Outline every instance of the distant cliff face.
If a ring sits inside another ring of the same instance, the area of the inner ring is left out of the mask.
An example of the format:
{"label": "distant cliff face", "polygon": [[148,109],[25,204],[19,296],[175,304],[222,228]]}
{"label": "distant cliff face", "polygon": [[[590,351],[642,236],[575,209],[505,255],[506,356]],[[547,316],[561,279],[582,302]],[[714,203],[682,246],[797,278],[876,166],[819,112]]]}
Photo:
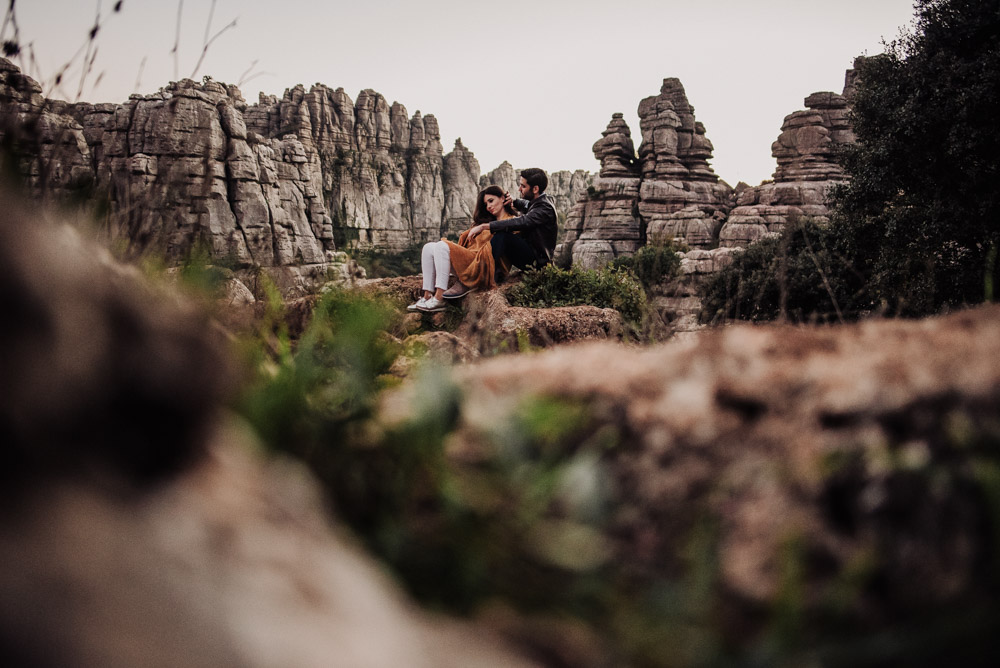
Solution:
{"label": "distant cliff face", "polygon": [[132,96],[125,104],[71,104],[44,99],[40,85],[0,58],[0,137],[35,196],[107,196],[109,230],[139,251],[158,250],[173,262],[185,256],[196,243],[205,243],[216,256],[265,267],[326,264],[337,247],[353,242],[396,251],[467,227],[477,191],[480,165],[459,140],[452,154],[443,155],[438,124],[433,115],[409,114],[403,105],[389,102],[375,91],[363,90],[355,102],[340,88],[294,86],[280,98],[262,95],[257,104],[247,105],[237,88],[212,81],[172,83],[154,95]]}

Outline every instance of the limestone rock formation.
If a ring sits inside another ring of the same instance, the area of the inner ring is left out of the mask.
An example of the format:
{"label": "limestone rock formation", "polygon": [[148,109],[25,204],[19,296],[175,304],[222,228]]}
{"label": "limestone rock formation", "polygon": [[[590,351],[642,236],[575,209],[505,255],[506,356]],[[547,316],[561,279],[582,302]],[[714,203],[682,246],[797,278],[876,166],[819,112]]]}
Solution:
{"label": "limestone rock formation", "polygon": [[498,185],[506,190],[516,197],[519,176],[519,170],[515,170],[509,161],[505,161],[489,172],[481,175],[479,181],[479,187],[482,189],[490,185]]}
{"label": "limestone rock formation", "polygon": [[643,100],[638,109],[643,140],[636,156],[629,128],[619,112],[614,115],[593,150],[602,167],[586,197],[581,197],[571,211],[557,249],[557,261],[562,264],[576,262],[587,268],[594,268],[620,255],[632,254],[649,239],[679,239],[693,247],[705,247],[713,244],[733,202],[732,189],[715,175],[708,163],[712,150],[703,125],[695,120],[694,111],[679,80],[664,79],[660,94]]}
{"label": "limestone rock formation", "polygon": [[409,118],[405,107],[398,103],[389,104],[381,94],[369,89],[360,92],[354,103],[341,87],[335,90],[317,83],[308,92],[300,85],[286,91],[281,99],[262,95],[258,104],[247,109],[248,127],[264,136],[294,134],[303,145],[312,171],[321,179],[322,193],[330,208],[334,235],[342,241],[398,251],[440,235],[444,200],[442,150],[437,122],[432,115],[422,116],[419,111]]}
{"label": "limestone rock formation", "polygon": [[597,268],[618,256],[634,253],[642,244],[642,231],[638,211],[641,179],[637,177],[608,177],[600,174],[593,179],[592,185],[580,198],[570,211],[555,252],[556,264],[567,265],[574,262],[586,268]]}
{"label": "limestone rock formation", "polygon": [[110,211],[108,229],[138,252],[155,250],[176,263],[201,243],[216,257],[232,263],[269,268],[294,267],[302,280],[323,275],[338,245],[363,244],[395,252],[467,226],[479,179],[479,162],[459,143],[447,159],[443,155],[438,124],[433,115],[412,114],[373,90],[362,90],[354,102],[341,88],[293,86],[280,97],[261,95],[257,104],[247,105],[237,88],[207,79],[200,84],[189,80],[172,83],[154,95],[135,95],[122,105],[68,104],[43,98],[40,86],[7,60],[0,59],[0,138],[19,148],[19,168],[34,196],[106,198]]}
{"label": "limestone rock formation", "polygon": [[445,202],[442,226],[442,234],[457,235],[470,227],[479,189],[480,166],[473,154],[463,146],[460,137],[455,143],[453,151],[444,157],[443,168],[443,175]]}
{"label": "limestone rock formation", "polygon": [[835,158],[840,148],[855,141],[848,117],[856,70],[847,70],[843,95],[827,92],[814,93],[805,99],[806,110],[798,111],[786,116],[779,136],[772,146],[772,154],[778,162],[773,181],[741,192],[727,222],[720,233],[720,244],[724,246],[744,246],[765,235],[778,233],[790,219],[806,217],[822,220],[828,219],[827,195],[831,187],[848,178]]}
{"label": "limestone rock formation", "polygon": [[587,190],[593,184],[593,176],[590,172],[583,170],[559,170],[548,173],[549,183],[546,192],[552,197],[559,221],[562,226],[569,211],[575,203]]}
{"label": "limestone rock formation", "polygon": [[633,177],[637,175],[638,169],[636,163],[635,149],[631,136],[631,132],[621,113],[614,113],[608,126],[602,133],[602,138],[595,143],[592,149],[595,156],[601,164],[600,174],[605,177]]}
{"label": "limestone rock formation", "polygon": [[[94,155],[87,137],[93,132],[70,113],[72,108],[65,103],[46,100],[38,83],[21,73],[17,67],[5,59],[0,59],[0,141],[18,151],[20,164],[16,165],[24,176],[29,192],[37,197],[47,192],[63,197],[88,190],[94,183]],[[106,117],[107,108],[101,104],[100,115],[95,108],[92,117]]]}
{"label": "limestone rock formation", "polygon": [[647,238],[680,239],[692,247],[705,247],[714,244],[723,221],[733,205],[731,187],[718,179],[708,162],[712,155],[713,146],[707,138],[704,126],[695,120],[694,111],[679,80],[675,78],[664,79],[659,96],[647,98],[640,103],[638,111],[643,140],[638,153],[643,175],[639,204],[639,213],[645,226]]}
{"label": "limestone rock formation", "polygon": [[556,264],[566,265],[576,262],[587,268],[599,267],[620,254],[633,252],[640,246],[641,230],[637,207],[640,183],[631,132],[621,113],[615,113],[599,140],[593,146],[594,155],[601,163],[601,170],[585,193],[581,195],[570,211],[555,252]]}

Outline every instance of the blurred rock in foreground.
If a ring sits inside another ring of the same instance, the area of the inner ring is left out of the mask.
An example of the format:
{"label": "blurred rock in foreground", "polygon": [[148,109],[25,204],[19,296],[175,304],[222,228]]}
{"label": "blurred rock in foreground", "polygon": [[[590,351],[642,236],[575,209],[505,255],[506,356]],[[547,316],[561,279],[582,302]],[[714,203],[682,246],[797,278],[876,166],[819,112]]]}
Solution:
{"label": "blurred rock in foreground", "polygon": [[85,243],[72,228],[46,225],[38,212],[20,211],[9,196],[0,223],[0,306],[4,313],[0,354],[0,453],[4,461],[0,542],[0,663],[9,666],[313,666],[527,666],[481,630],[418,613],[370,559],[331,529],[315,485],[300,466],[281,461],[266,463],[253,451],[255,441],[221,406],[232,387],[221,343],[196,308],[146,286],[138,273],[115,264],[107,254]]}

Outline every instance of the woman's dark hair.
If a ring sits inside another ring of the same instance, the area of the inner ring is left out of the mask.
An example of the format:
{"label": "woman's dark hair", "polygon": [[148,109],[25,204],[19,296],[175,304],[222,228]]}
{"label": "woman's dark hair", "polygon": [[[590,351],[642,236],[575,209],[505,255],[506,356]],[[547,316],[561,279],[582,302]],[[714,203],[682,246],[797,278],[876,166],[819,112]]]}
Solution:
{"label": "woman's dark hair", "polygon": [[[479,192],[476,203],[473,215],[473,222],[477,224],[490,223],[497,218],[487,210],[485,203],[485,196],[490,195],[496,196],[503,199],[505,195],[503,189],[496,185],[490,185]],[[511,215],[517,215],[511,204],[509,204],[503,208]]]}

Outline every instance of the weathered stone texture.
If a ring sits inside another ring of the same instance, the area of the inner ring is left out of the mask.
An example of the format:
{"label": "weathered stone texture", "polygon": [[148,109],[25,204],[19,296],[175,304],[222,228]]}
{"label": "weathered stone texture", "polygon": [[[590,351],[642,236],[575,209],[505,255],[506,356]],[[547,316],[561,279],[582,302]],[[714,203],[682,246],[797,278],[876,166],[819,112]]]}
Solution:
{"label": "weathered stone texture", "polygon": [[602,167],[590,190],[571,209],[557,251],[557,261],[562,264],[577,263],[587,268],[595,268],[620,255],[631,255],[647,241],[679,239],[691,247],[711,247],[716,241],[721,227],[734,203],[732,189],[715,175],[708,163],[712,150],[703,125],[695,120],[694,112],[678,79],[664,79],[660,94],[643,100],[638,109],[643,140],[636,155],[629,128],[620,113],[615,113],[593,150]]}
{"label": "weathered stone texture", "polygon": [[8,61],[0,59],[0,138],[10,136],[26,156],[18,166],[35,197],[106,194],[110,205],[109,229],[139,252],[154,250],[177,262],[203,242],[215,256],[266,267],[328,265],[338,240],[397,251],[468,226],[477,191],[479,165],[472,153],[459,144],[445,161],[436,118],[417,112],[411,118],[402,104],[389,102],[374,90],[362,90],[354,102],[341,88],[293,86],[280,97],[261,95],[257,104],[247,105],[238,89],[211,80],[174,82],[152,95],[135,95],[122,105],[68,104],[43,98],[41,87]]}
{"label": "weathered stone texture", "polygon": [[455,143],[453,151],[444,157],[443,168],[443,176],[445,203],[442,226],[442,234],[458,234],[470,227],[479,189],[478,183],[480,171],[479,163],[471,152],[466,149],[459,138]]}
{"label": "weathered stone texture", "polygon": [[631,132],[621,113],[614,113],[608,126],[602,133],[602,138],[595,143],[592,148],[595,156],[601,163],[600,175],[607,177],[632,177],[638,174],[634,144],[631,137]]}
{"label": "weathered stone texture", "polygon": [[772,181],[739,193],[737,204],[719,235],[721,246],[741,247],[767,235],[779,233],[789,220],[806,217],[827,221],[829,213],[827,198],[830,189],[848,178],[835,157],[842,147],[856,140],[849,121],[849,103],[853,92],[856,70],[847,70],[843,95],[827,92],[814,93],[805,98],[806,109],[786,116],[779,136],[772,146],[772,154],[778,162]]}
{"label": "weathered stone texture", "polygon": [[715,242],[720,228],[734,202],[732,188],[718,179],[708,162],[712,155],[713,146],[706,136],[704,126],[695,120],[694,111],[679,80],[675,78],[664,79],[659,96],[647,98],[640,103],[638,111],[643,138],[639,151],[643,180],[638,208],[649,238],[678,239],[693,247],[708,247]]}
{"label": "weathered stone texture", "polygon": [[479,187],[482,189],[490,185],[497,185],[510,192],[516,198],[520,170],[515,170],[511,163],[505,161],[489,172],[481,175],[479,181]]}
{"label": "weathered stone texture", "polygon": [[556,250],[557,263],[564,264],[575,262],[586,268],[596,268],[623,254],[633,254],[641,245],[641,231],[637,208],[641,180],[637,177],[617,177],[600,175],[594,178],[592,186],[578,201],[570,211]]}

